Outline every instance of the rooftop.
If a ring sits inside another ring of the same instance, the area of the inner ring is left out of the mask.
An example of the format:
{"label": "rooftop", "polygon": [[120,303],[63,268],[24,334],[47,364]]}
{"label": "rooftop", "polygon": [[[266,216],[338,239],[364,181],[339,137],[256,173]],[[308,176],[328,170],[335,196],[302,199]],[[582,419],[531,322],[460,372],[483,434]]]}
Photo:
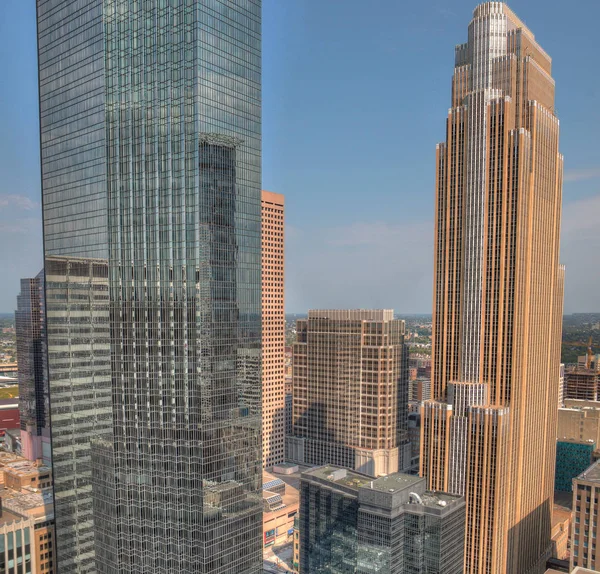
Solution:
{"label": "rooftop", "polygon": [[578,476],[576,480],[582,480],[590,482],[596,482],[600,483],[600,461],[597,461],[591,465],[591,466]]}
{"label": "rooftop", "polygon": [[303,475],[309,475],[322,480],[326,480],[331,482],[355,490],[357,493],[359,488],[368,484],[374,481],[373,477],[335,466],[326,465],[303,472]]}
{"label": "rooftop", "polygon": [[371,310],[359,309],[347,310],[341,309],[317,310],[309,310],[308,315],[309,318],[328,318],[334,320],[352,320],[375,321],[390,321],[394,319],[394,311],[390,309],[383,309]]}
{"label": "rooftop", "polygon": [[45,519],[53,517],[54,513],[53,506],[53,497],[51,489],[47,489],[43,491],[35,493],[24,493],[10,490],[2,492],[2,498],[3,508],[22,515],[34,518],[43,518]]}
{"label": "rooftop", "polygon": [[20,476],[26,476],[32,474],[50,473],[51,471],[50,467],[43,465],[38,466],[35,462],[23,459],[11,462],[4,463],[4,470],[11,472]]}
{"label": "rooftop", "polygon": [[373,481],[372,489],[384,492],[394,492],[397,490],[404,490],[408,488],[411,488],[423,482],[423,478],[417,476],[399,473],[395,473],[390,475],[379,478]]}

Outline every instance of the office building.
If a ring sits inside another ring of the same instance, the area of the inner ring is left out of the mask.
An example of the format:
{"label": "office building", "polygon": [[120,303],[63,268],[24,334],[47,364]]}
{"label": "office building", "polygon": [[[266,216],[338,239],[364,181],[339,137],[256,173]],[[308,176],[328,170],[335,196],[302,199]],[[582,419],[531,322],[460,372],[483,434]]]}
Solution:
{"label": "office building", "polygon": [[15,323],[18,365],[19,403],[22,449],[23,455],[30,460],[43,459],[48,465],[51,461],[48,382],[47,377],[44,288],[44,274],[42,270],[35,278],[21,279],[21,291],[17,298],[17,309],[15,313]]}
{"label": "office building", "polygon": [[578,566],[597,571],[600,566],[600,553],[597,547],[599,523],[598,514],[598,506],[600,494],[600,461],[597,461],[573,480],[573,520],[571,540],[571,569]]}
{"label": "office building", "polygon": [[41,156],[46,284],[50,411],[52,427],[58,571],[62,574],[164,574],[175,571],[208,574],[254,574],[262,570],[261,415],[261,0],[103,1],[37,0]]}
{"label": "office building", "polygon": [[555,486],[554,487],[555,491],[572,492],[572,480],[588,468],[589,468],[593,461],[594,452],[596,449],[596,443],[574,439],[557,440],[556,455]]}
{"label": "office building", "polygon": [[584,367],[577,366],[565,369],[564,396],[565,399],[575,399],[587,401],[600,401],[600,371]]}
{"label": "office building", "polygon": [[555,83],[551,75],[551,61],[527,26],[502,2],[484,2],[475,9],[468,30],[468,42],[457,46],[445,141],[436,147],[434,294],[432,325],[432,399],[422,406],[421,471],[431,489],[465,495],[467,506],[465,568],[466,574],[542,573],[551,551],[551,516],[554,476],[564,269],[558,264],[563,162],[559,149],[559,123],[554,106]]}
{"label": "office building", "polygon": [[394,319],[393,310],[310,310],[307,319],[297,320],[297,340],[293,348],[293,405],[292,436],[286,437],[288,458],[293,462],[310,465],[334,464],[361,471],[372,476],[380,476],[398,471],[407,444],[407,406],[406,355],[404,347],[404,322]]}
{"label": "office building", "polygon": [[[92,516],[92,492],[91,439],[110,433],[112,419],[111,398],[111,355],[109,322],[108,271],[106,260],[46,255],[45,259],[46,287],[48,369],[52,430],[52,463],[54,479],[55,513],[57,544],[57,567],[62,572],[94,572],[94,532]],[[65,541],[64,547],[59,546],[61,539]]]}
{"label": "office building", "polygon": [[271,467],[285,461],[285,335],[284,290],[284,195],[262,191],[261,200],[262,225],[262,397],[263,467]]}
{"label": "office building", "polygon": [[600,402],[592,401],[586,401],[575,399],[565,399],[564,403],[564,407],[558,410],[557,440],[572,439],[600,444]]}
{"label": "office building", "polygon": [[417,574],[457,574],[463,572],[465,505],[463,497],[440,492],[427,492],[425,479],[404,474],[396,473],[375,480],[367,475],[332,466],[323,466],[301,473],[300,532],[300,570],[301,574],[340,573],[355,572],[359,574],[385,573],[390,574],[409,572]]}

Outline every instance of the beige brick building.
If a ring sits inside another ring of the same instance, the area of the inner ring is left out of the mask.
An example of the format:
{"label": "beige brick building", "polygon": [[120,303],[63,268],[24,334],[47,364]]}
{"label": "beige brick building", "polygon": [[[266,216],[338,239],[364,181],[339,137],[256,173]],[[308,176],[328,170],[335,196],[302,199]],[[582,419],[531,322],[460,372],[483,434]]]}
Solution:
{"label": "beige brick building", "polygon": [[310,310],[307,320],[297,320],[297,341],[294,345],[293,360],[293,401],[292,436],[287,438],[288,458],[294,462],[311,465],[334,464],[375,476],[380,476],[396,472],[405,456],[410,460],[410,451],[407,439],[407,378],[404,345],[404,322],[394,319],[393,310]]}

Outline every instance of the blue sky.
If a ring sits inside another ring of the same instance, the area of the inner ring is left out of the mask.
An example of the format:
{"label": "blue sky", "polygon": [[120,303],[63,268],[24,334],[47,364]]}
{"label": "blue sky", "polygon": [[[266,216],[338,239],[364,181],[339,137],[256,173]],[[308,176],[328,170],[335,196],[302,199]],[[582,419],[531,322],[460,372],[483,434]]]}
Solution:
{"label": "blue sky", "polygon": [[[454,44],[466,41],[467,27],[476,2],[463,0],[406,2],[395,0],[263,0],[263,188],[286,194],[286,309],[294,313],[321,307],[393,307],[399,312],[431,312],[431,291],[435,144],[443,139],[450,92]],[[553,73],[557,87],[556,108],[561,121],[561,149],[565,156],[562,260],[567,266],[565,312],[600,311],[600,143],[600,76],[598,69],[597,23],[600,19],[600,1],[582,0],[566,5],[559,0],[517,0],[508,4],[533,31],[541,45],[553,58]],[[14,309],[19,277],[35,275],[41,266],[41,243],[37,82],[34,0],[0,1],[0,270],[0,312]]]}

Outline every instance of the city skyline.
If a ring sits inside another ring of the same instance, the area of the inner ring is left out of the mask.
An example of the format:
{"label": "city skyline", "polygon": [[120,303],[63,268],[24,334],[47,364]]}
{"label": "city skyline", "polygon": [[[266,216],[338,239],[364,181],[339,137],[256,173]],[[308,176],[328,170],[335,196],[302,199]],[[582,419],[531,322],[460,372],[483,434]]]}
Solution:
{"label": "city skyline", "polygon": [[[354,82],[345,68],[343,51],[359,50],[349,40],[359,21],[374,27],[376,15],[362,13],[358,3],[351,0],[340,23],[326,35],[321,34],[324,26],[332,26],[335,10],[332,4],[320,7],[320,20],[310,17],[314,2],[307,0],[282,5],[271,0],[265,3],[265,85],[264,128],[265,149],[263,187],[288,195],[287,312],[306,312],[310,307],[394,308],[401,313],[427,313],[431,309],[433,212],[432,146],[443,134],[440,129],[447,103],[448,51],[476,2],[459,1],[449,12],[433,1],[428,7],[415,6],[406,18],[397,19],[397,35],[386,21],[377,29],[383,39],[361,45],[362,59],[373,58],[378,64],[368,72],[369,86],[381,86],[382,103],[374,110],[366,104],[364,90],[349,91],[345,106],[332,106],[330,99]],[[538,38],[556,56],[554,64],[564,152],[566,156],[562,260],[567,267],[565,312],[600,310],[600,293],[592,287],[600,281],[597,266],[587,266],[595,239],[600,240],[594,221],[600,213],[600,164],[593,129],[600,78],[581,72],[592,65],[592,23],[600,5],[592,1],[585,3],[590,17],[575,25],[575,16],[557,3],[515,1],[508,5],[539,29]],[[21,277],[34,276],[41,267],[41,230],[36,107],[35,18],[30,3],[5,3],[0,7],[1,45],[0,65],[8,72],[0,91],[0,115],[7,130],[0,156],[0,207],[0,238],[6,247],[0,260],[9,277],[0,288],[0,312],[13,311]],[[338,143],[351,130],[363,139],[377,136],[378,146],[334,146],[335,162],[329,169],[323,163],[322,145]],[[356,273],[351,261],[361,261],[369,268],[387,262],[386,280],[372,290],[364,277]],[[423,98],[405,107],[402,89],[392,102],[389,92],[401,87],[404,79],[423,84]],[[307,78],[311,67],[323,86],[318,93],[332,96],[317,101],[312,86],[304,100],[295,83]],[[418,49],[416,62],[409,62],[390,76],[386,67],[402,58],[411,41]],[[328,50],[336,67],[335,86],[327,77],[317,50]],[[358,106],[366,120],[354,118],[348,127],[339,122],[350,106]],[[318,268],[320,280],[313,285],[303,281],[310,263]],[[316,135],[319,145],[296,151],[309,130]],[[359,193],[365,189],[380,200],[363,206]],[[319,214],[310,213],[314,199],[324,197]],[[302,55],[298,49],[312,38],[316,47]],[[302,126],[289,110],[301,105]],[[382,8],[395,15],[394,3],[383,0]],[[392,154],[395,160],[384,170],[381,162]],[[359,166],[355,160],[358,151],[366,158]],[[384,202],[390,207],[381,211],[379,203]],[[288,76],[293,65],[294,79]],[[381,121],[384,114],[391,124]],[[332,119],[323,123],[323,115]]]}

